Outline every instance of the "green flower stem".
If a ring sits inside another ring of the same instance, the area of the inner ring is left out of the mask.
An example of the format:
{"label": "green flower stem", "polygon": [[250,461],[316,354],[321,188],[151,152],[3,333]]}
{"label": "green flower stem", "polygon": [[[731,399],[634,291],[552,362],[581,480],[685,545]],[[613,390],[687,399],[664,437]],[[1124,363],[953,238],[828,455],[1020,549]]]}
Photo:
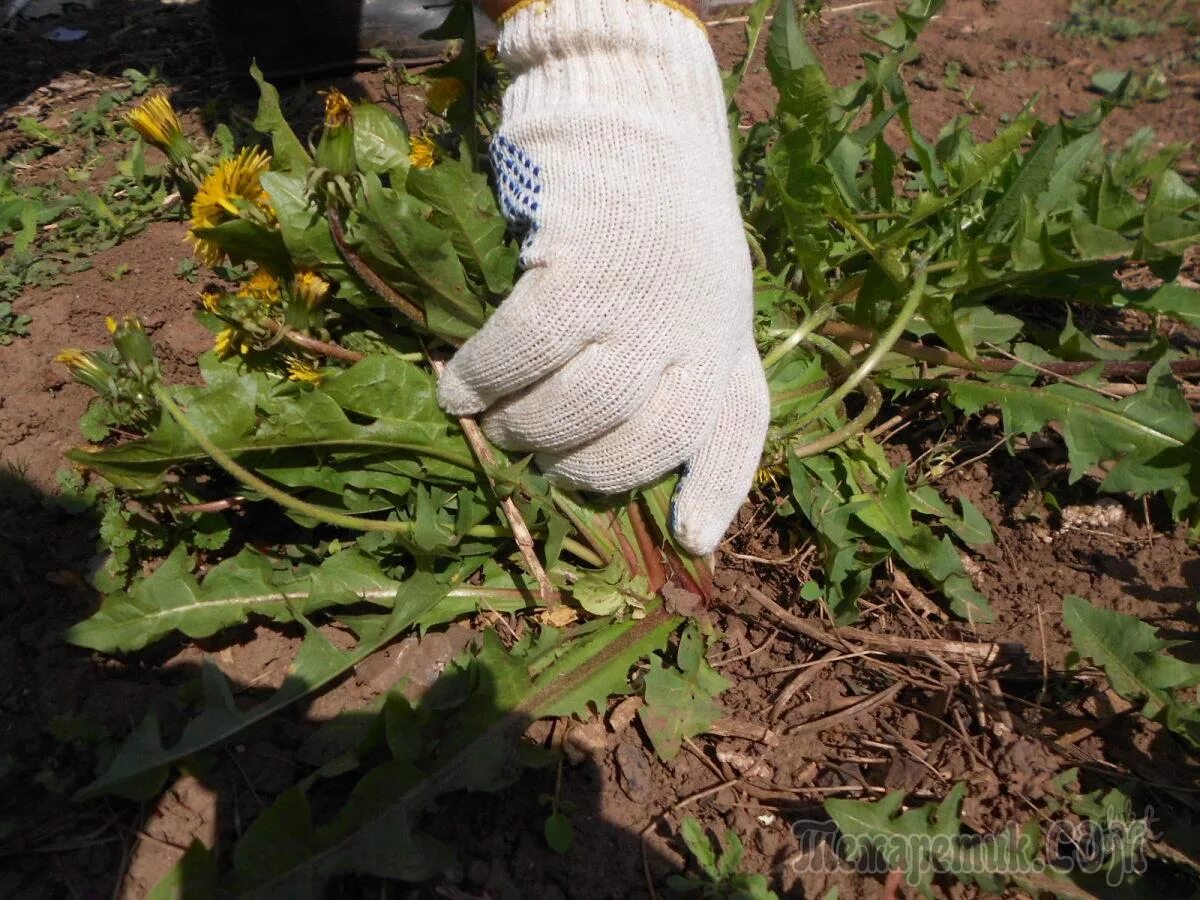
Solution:
{"label": "green flower stem", "polygon": [[830,304],[823,307],[816,312],[810,315],[783,341],[770,351],[763,361],[763,369],[769,369],[778,363],[790,352],[806,340],[823,324],[830,318],[834,311],[834,306]]}
{"label": "green flower stem", "polygon": [[793,426],[797,429],[823,415],[842,401],[866,379],[895,345],[916,313],[924,292],[927,280],[926,270],[922,267],[917,272],[915,281],[899,313],[889,328],[872,347],[870,351],[857,368],[836,390],[799,419]]}
{"label": "green flower stem", "polygon": [[[162,385],[154,385],[153,393],[163,408],[196,443],[222,468],[232,476],[284,507],[324,523],[351,530],[395,534],[409,534],[414,526],[413,522],[385,521],[359,518],[301,500],[275,487],[241,465],[208,438],[184,413]],[[501,540],[511,537],[509,530],[500,524],[474,526],[463,537]],[[585,562],[599,567],[604,563],[587,548],[568,538],[563,541],[563,548]]]}
{"label": "green flower stem", "polygon": [[[354,517],[298,499],[273,486],[241,465],[208,438],[182,411],[162,385],[155,385],[153,391],[157,400],[182,429],[222,468],[241,481],[284,507],[330,525],[361,531],[388,533],[410,533],[414,523],[373,520]],[[495,526],[478,526],[469,532],[469,536],[482,537],[507,536],[507,531]],[[477,533],[481,528],[485,533]]]}
{"label": "green flower stem", "polygon": [[866,406],[857,417],[840,428],[808,443],[799,445],[792,449],[792,454],[799,459],[811,457],[827,451],[839,445],[860,433],[877,416],[883,405],[882,391],[870,380],[865,380],[862,385],[863,391],[867,396]]}

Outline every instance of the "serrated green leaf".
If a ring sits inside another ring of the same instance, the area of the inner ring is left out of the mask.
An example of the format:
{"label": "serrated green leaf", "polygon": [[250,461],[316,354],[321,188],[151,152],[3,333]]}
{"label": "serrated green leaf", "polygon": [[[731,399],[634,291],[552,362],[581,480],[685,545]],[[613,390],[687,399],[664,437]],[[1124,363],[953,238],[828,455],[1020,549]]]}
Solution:
{"label": "serrated green leaf", "polygon": [[[264,402],[253,379],[229,378],[204,391],[180,390],[190,417],[212,442],[236,459],[246,459],[289,484],[325,487],[336,495],[341,495],[347,479],[338,469],[313,467],[314,453],[330,454],[342,465],[384,455],[394,462],[408,457],[422,460],[421,466],[405,474],[419,475],[423,471],[473,480],[477,466],[457,427],[435,406],[430,378],[404,362],[378,363],[369,358],[343,374],[329,379],[327,392],[307,392],[282,400],[275,398],[275,416],[260,423],[257,404]],[[145,493],[161,490],[163,476],[170,468],[208,459],[206,453],[168,417],[146,437],[107,448],[72,451],[67,455],[122,488]],[[383,399],[390,377],[393,390],[409,385],[416,391],[413,404],[399,404]],[[357,419],[379,413],[373,422],[364,425]],[[363,384],[363,395],[356,397],[353,389]],[[345,412],[357,413],[353,422]]]}
{"label": "serrated green leaf", "polygon": [[1165,364],[1158,364],[1148,377],[1146,390],[1115,401],[1075,385],[1057,384],[1035,387],[1019,374],[982,382],[956,382],[949,387],[953,402],[971,414],[992,403],[1002,410],[1008,432],[1015,434],[1034,434],[1054,421],[1062,428],[1071,465],[1071,480],[1080,478],[1093,466],[1104,461],[1118,461],[1101,486],[1108,491],[1130,491],[1138,495],[1163,490],[1174,492],[1179,509],[1190,507],[1197,500],[1200,447],[1192,414]]}
{"label": "serrated green leaf", "polygon": [[[1171,692],[1176,689],[1200,684],[1200,666],[1169,655],[1165,652],[1179,643],[1158,639],[1156,629],[1134,617],[1098,607],[1079,597],[1067,596],[1063,603],[1063,620],[1071,634],[1076,652],[1103,667],[1113,687],[1120,695],[1132,701],[1144,703],[1144,714],[1151,718],[1163,717],[1164,712],[1178,702]],[[1193,734],[1194,741],[1200,734]]]}
{"label": "serrated green leaf", "polygon": [[236,263],[251,260],[272,271],[286,272],[290,265],[290,259],[280,231],[242,219],[234,219],[212,227],[193,228],[192,233],[220,247]]}
{"label": "serrated green leaf", "polygon": [[1020,167],[1000,200],[991,207],[991,213],[986,223],[984,235],[986,240],[995,241],[1016,221],[1025,203],[1034,203],[1049,187],[1062,142],[1062,126],[1054,125],[1044,131],[1023,159]]}
{"label": "serrated green leaf", "polygon": [[962,830],[959,818],[961,804],[966,792],[966,785],[958,782],[940,804],[928,804],[902,812],[904,791],[893,792],[879,801],[827,800],[824,807],[842,834],[847,855],[852,861],[861,859],[871,851],[881,854],[890,869],[904,872],[908,884],[930,897],[933,876],[938,867],[946,868],[953,847],[952,840]]}
{"label": "serrated green leaf", "polygon": [[1137,307],[1148,311],[1166,314],[1190,325],[1200,326],[1200,289],[1188,287],[1173,281],[1163,285],[1144,298],[1139,297],[1135,302]]}
{"label": "serrated green leaf", "polygon": [[645,704],[638,712],[639,718],[659,757],[665,760],[673,759],[682,749],[683,740],[703,732],[721,717],[724,711],[706,685],[702,685],[699,673],[686,674],[668,666],[660,660],[645,675]]}
{"label": "serrated green leaf", "polygon": [[331,231],[322,210],[310,195],[301,176],[296,174],[269,171],[261,176],[261,182],[270,199],[279,221],[281,237],[295,267],[336,273],[344,270],[344,264],[333,240]]}
{"label": "serrated green leaf", "polygon": [[778,4],[769,36],[766,55],[767,66],[775,86],[781,95],[792,96],[795,76],[804,68],[820,68],[820,62],[808,44],[794,4]]}
{"label": "serrated green leaf", "polygon": [[429,221],[427,206],[414,198],[383,187],[377,176],[368,175],[363,178],[363,202],[358,206],[359,218],[352,225],[351,237],[368,263],[395,288],[424,308],[429,327],[437,333],[460,339],[469,338],[483,323],[486,315],[482,301],[470,291],[465,272],[448,232]]}
{"label": "serrated green leaf", "polygon": [[240,884],[254,897],[317,896],[331,877],[348,872],[416,880],[453,867],[445,849],[412,832],[414,817],[435,798],[450,790],[493,790],[512,779],[517,739],[532,720],[563,707],[576,707],[567,697],[592,694],[610,665],[620,661],[623,677],[648,644],[658,644],[675,622],[656,608],[641,623],[608,626],[592,633],[588,646],[569,664],[556,663],[532,681],[523,659],[506,652],[494,632],[488,632],[471,668],[474,687],[467,699],[459,701],[439,743],[438,756],[419,771],[407,762],[390,762],[372,771],[357,786],[349,802],[329,827],[314,830],[304,797],[285,795],[266,815],[265,821],[252,827],[251,851],[241,855],[237,867]]}
{"label": "serrated green leaf", "polygon": [[1167,169],[1152,183],[1144,216],[1143,231],[1145,242],[1159,252],[1179,254],[1200,242],[1200,195],[1175,171]]}
{"label": "serrated green leaf", "polygon": [[293,621],[297,613],[305,615],[330,606],[367,602],[390,608],[401,584],[385,577],[375,562],[354,549],[329,557],[320,568],[301,575],[276,572],[265,557],[247,548],[209,570],[201,585],[191,574],[191,565],[184,546],[180,544],[149,577],[136,583],[132,590],[108,595],[97,614],[69,629],[65,637],[72,643],[111,654],[136,651],[177,630],[192,638],[208,637],[225,628],[245,622],[251,614],[262,614],[283,623]]}
{"label": "serrated green leaf", "polygon": [[[631,620],[609,625],[592,636],[580,640],[559,657],[555,663],[539,676],[538,688],[546,688],[586,665],[587,660],[594,658],[610,647],[621,648],[601,665],[590,671],[588,677],[554,699],[552,704],[539,708],[539,715],[572,716],[590,717],[593,708],[601,710],[608,697],[631,693],[629,674],[635,664],[664,646],[669,636],[678,626],[680,619],[665,616],[656,628],[646,629],[639,624],[646,620]],[[631,640],[629,635],[637,635],[637,640]]]}
{"label": "serrated green leaf", "polygon": [[235,704],[228,681],[218,667],[206,658],[203,674],[206,699],[205,712],[188,724],[177,744],[164,749],[153,714],[121,745],[108,769],[76,795],[81,799],[128,790],[128,785],[142,783],[153,774],[161,782],[171,764],[222,743],[301,698],[315,692],[354,667],[409,628],[446,595],[449,587],[428,575],[419,574],[405,582],[389,616],[374,633],[360,635],[360,642],[353,650],[339,650],[305,618],[297,616],[306,633],[283,685],[264,702],[243,711]]}
{"label": "serrated green leaf", "polygon": [[516,275],[518,249],[506,242],[507,224],[500,213],[493,193],[484,174],[473,171],[468,162],[447,158],[434,168],[412,168],[408,173],[407,186],[409,193],[433,207],[431,222],[448,233],[456,251],[469,273],[482,280],[491,294],[502,295],[511,290]]}
{"label": "serrated green leaf", "polygon": [[716,853],[710,840],[699,821],[691,817],[685,817],[680,828],[680,834],[693,857],[706,875],[715,880],[719,878]]}

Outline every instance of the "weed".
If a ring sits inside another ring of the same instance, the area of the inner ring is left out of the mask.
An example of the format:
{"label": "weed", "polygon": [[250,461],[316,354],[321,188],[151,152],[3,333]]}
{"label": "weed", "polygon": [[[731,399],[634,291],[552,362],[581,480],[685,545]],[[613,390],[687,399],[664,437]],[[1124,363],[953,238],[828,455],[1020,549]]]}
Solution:
{"label": "weed", "polygon": [[0,346],[10,345],[15,337],[27,336],[29,332],[28,328],[33,318],[26,314],[18,314],[13,311],[11,302],[5,301],[0,301]]}
{"label": "weed", "polygon": [[[112,146],[119,146],[128,133],[113,123],[113,109],[150,89],[157,77],[129,69],[123,73],[129,85],[105,92],[92,105],[75,113],[66,131],[54,131],[31,119],[21,119],[20,130],[35,143],[12,159],[6,173],[0,176],[0,239],[10,245],[0,258],[0,302],[13,300],[27,289],[49,287],[63,282],[65,276],[91,267],[94,255],[141,231],[150,221],[162,215],[167,188],[159,170],[146,164],[139,144],[117,165],[117,173],[97,189],[91,184],[94,172]],[[84,163],[63,169],[60,179],[46,184],[22,184],[15,175],[47,154],[71,146],[80,147]]]}
{"label": "weed", "polygon": [[1103,46],[1110,46],[1115,42],[1157,35],[1162,30],[1162,23],[1155,18],[1157,12],[1144,0],[1079,0],[1071,5],[1067,19],[1058,26],[1059,32],[1067,36],[1088,38],[1096,41]]}
{"label": "weed", "polygon": [[723,850],[712,842],[697,819],[687,817],[681,823],[680,834],[700,872],[700,876],[672,876],[668,883],[673,891],[686,895],[696,895],[713,900],[778,900],[777,895],[769,889],[766,877],[760,874],[746,874],[740,870],[744,848],[736,832],[731,829],[726,831]]}

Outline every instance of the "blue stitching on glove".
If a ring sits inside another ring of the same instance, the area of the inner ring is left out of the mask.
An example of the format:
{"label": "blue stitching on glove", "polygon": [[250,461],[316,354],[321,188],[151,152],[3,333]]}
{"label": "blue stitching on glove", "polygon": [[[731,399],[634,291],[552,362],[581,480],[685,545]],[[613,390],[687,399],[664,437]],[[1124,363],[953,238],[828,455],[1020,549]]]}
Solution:
{"label": "blue stitching on glove", "polygon": [[540,228],[539,218],[543,185],[541,178],[541,169],[527,152],[503,135],[498,133],[493,140],[489,150],[498,189],[498,197],[501,211],[515,233],[522,237],[522,265],[526,263],[525,256],[532,238]]}

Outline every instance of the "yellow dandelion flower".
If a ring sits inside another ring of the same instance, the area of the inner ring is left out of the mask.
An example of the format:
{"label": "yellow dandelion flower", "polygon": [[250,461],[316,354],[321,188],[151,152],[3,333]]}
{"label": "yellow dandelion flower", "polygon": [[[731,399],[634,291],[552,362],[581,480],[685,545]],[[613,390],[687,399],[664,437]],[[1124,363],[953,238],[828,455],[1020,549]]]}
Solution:
{"label": "yellow dandelion flower", "polygon": [[314,272],[308,271],[300,271],[295,277],[293,283],[293,294],[310,310],[316,309],[324,302],[330,290],[330,284]]}
{"label": "yellow dandelion flower", "polygon": [[117,320],[112,316],[106,316],[105,321],[106,328],[109,334],[111,335],[115,334],[118,327]]}
{"label": "yellow dandelion flower", "polygon": [[351,101],[340,91],[332,87],[329,91],[323,92],[325,97],[325,127],[330,128],[340,128],[350,123],[352,118],[353,108]]}
{"label": "yellow dandelion flower", "polygon": [[321,386],[325,376],[322,371],[301,358],[289,355],[285,360],[289,379],[294,382],[310,384],[314,386]]}
{"label": "yellow dandelion flower", "polygon": [[424,136],[414,136],[410,142],[410,163],[415,168],[432,168],[436,160],[436,145],[434,141]]}
{"label": "yellow dandelion flower", "polygon": [[444,117],[450,109],[466,92],[466,85],[462,80],[455,78],[437,78],[430,79],[426,95],[426,100],[428,108],[437,115]]}
{"label": "yellow dandelion flower", "polygon": [[279,302],[281,286],[277,278],[264,270],[260,269],[245,283],[238,293],[238,297],[257,299],[268,307]]}
{"label": "yellow dandelion flower", "polygon": [[205,290],[200,295],[201,304],[206,311],[214,314],[218,312],[221,300],[224,296],[221,292],[213,290]]}
{"label": "yellow dandelion flower", "polygon": [[138,106],[126,114],[123,119],[131,127],[148,143],[164,151],[174,159],[180,154],[184,157],[190,154],[191,148],[182,133],[182,127],[179,119],[164,91],[156,91]]}
{"label": "yellow dandelion flower", "polygon": [[236,157],[219,162],[201,185],[192,203],[191,231],[188,236],[201,260],[210,267],[220,264],[226,256],[226,251],[214,242],[196,234],[196,230],[210,228],[242,217],[243,209],[248,206],[260,211],[273,221],[274,213],[259,178],[269,167],[272,157],[260,149],[246,148]]}

